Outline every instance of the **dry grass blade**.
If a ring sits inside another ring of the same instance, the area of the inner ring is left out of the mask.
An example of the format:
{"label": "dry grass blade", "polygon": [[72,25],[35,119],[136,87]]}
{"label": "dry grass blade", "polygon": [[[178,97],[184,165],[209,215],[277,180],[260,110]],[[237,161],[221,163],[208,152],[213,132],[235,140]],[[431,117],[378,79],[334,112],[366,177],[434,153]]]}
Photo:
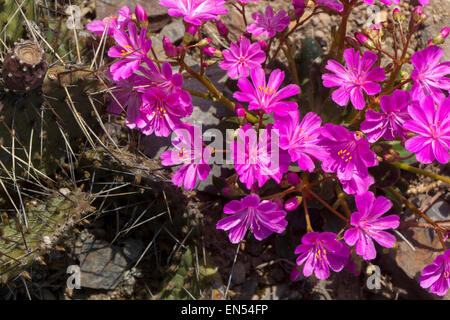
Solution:
{"label": "dry grass blade", "polygon": [[228,280],[228,281],[224,297],[225,301],[227,299],[229,290],[231,283],[232,277],[234,270],[235,265],[239,251],[240,247],[239,243],[237,246],[236,252],[234,257],[232,266]]}

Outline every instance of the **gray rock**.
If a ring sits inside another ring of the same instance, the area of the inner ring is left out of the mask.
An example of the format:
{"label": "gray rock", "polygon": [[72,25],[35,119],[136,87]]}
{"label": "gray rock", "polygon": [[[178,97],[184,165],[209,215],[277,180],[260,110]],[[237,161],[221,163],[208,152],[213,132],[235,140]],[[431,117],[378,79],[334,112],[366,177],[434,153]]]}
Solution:
{"label": "gray rock", "polygon": [[175,43],[182,40],[184,35],[185,28],[184,27],[183,21],[182,19],[178,19],[176,20],[175,20],[171,23],[165,26],[162,29],[159,34],[162,36],[166,36],[167,37],[174,43]]}
{"label": "gray rock", "polygon": [[176,43],[182,40],[184,35],[184,25],[182,19],[177,19],[166,25],[162,29],[157,35],[152,37],[152,47],[155,52],[159,58],[165,57],[165,55],[163,47],[162,42],[164,36],[168,37],[172,42],[172,43]]}
{"label": "gray rock", "polygon": [[[420,34],[419,41],[422,47],[425,47],[429,39],[434,38],[440,31],[444,27],[448,26],[450,19],[450,12],[448,8],[450,7],[450,0],[434,0],[431,5],[424,7],[424,12],[430,17],[425,21],[424,26],[425,27]],[[444,43],[445,44],[440,45],[444,50],[442,61],[450,61],[450,42],[448,37]]]}
{"label": "gray rock", "polygon": [[137,3],[141,5],[146,9],[147,14],[150,18],[162,15],[167,15],[168,8],[164,7],[159,4],[159,0],[111,0],[96,0],[96,7],[97,17],[101,18],[115,14],[117,10],[124,6],[129,6],[133,11]]}
{"label": "gray rock", "polygon": [[446,202],[440,199],[439,199],[435,202],[434,202],[432,206],[425,212],[428,216],[434,220],[446,220],[450,218],[450,205]]}
{"label": "gray rock", "polygon": [[[425,212],[427,216],[434,220],[448,220],[450,217],[450,205],[446,202],[441,199],[438,199],[437,201],[433,203],[431,207],[427,210]],[[433,229],[427,229],[426,232],[427,238],[432,242],[435,236],[435,233]]]}
{"label": "gray rock", "polygon": [[81,286],[84,287],[96,289],[114,289],[120,281],[123,274],[127,267],[127,261],[124,255],[120,249],[114,246],[110,246],[106,241],[100,240],[89,241],[89,240],[84,243],[80,253],[78,256],[80,262],[81,274]]}

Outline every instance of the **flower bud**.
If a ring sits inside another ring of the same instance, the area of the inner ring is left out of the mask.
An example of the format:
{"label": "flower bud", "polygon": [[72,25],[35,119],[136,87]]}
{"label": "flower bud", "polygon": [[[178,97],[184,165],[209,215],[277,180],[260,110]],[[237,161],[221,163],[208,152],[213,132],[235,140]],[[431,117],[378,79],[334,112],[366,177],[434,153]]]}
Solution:
{"label": "flower bud", "polygon": [[416,6],[418,7],[415,7],[411,16],[410,26],[416,26],[422,23],[426,20],[427,16],[428,15],[424,14],[423,9],[421,6]]}
{"label": "flower bud", "polygon": [[209,56],[213,56],[221,59],[222,55],[221,51],[213,47],[209,46],[208,46],[203,49],[203,51],[204,53]]}
{"label": "flower bud", "polygon": [[225,38],[228,36],[229,32],[229,31],[227,27],[221,20],[217,20],[216,23],[217,29],[219,33],[219,35]]}
{"label": "flower bud", "polygon": [[211,45],[212,40],[209,38],[205,38],[203,39],[196,44],[195,46],[198,47],[202,48],[208,46],[210,43]]}
{"label": "flower bud", "polygon": [[263,40],[259,40],[256,42],[260,45],[260,49],[264,51],[265,51],[267,47],[267,43]]}
{"label": "flower bud", "polygon": [[445,39],[449,34],[450,30],[450,27],[444,27],[434,38],[429,40],[427,44],[430,45],[436,45],[444,43]]}
{"label": "flower bud", "polygon": [[246,116],[246,112],[244,108],[240,103],[236,103],[235,108],[235,110],[237,117],[241,118],[245,118]]}
{"label": "flower bud", "polygon": [[377,23],[379,24],[371,24],[367,31],[368,31],[369,36],[376,41],[380,41],[384,34],[383,28],[383,24],[381,23]]}
{"label": "flower bud", "polygon": [[292,211],[296,209],[301,204],[302,198],[303,197],[297,196],[295,197],[293,197],[285,201],[284,205],[284,209],[287,211]]}
{"label": "flower bud", "polygon": [[393,12],[392,17],[393,15],[393,20],[398,23],[401,23],[402,21],[402,16],[398,7],[394,9]]}
{"label": "flower bud", "polygon": [[301,183],[301,181],[297,173],[293,172],[289,172],[287,175],[287,181],[292,185],[296,185]]}
{"label": "flower bud", "polygon": [[357,40],[359,44],[367,47],[374,50],[375,46],[372,40],[366,35],[362,33],[357,32],[356,31],[354,35]]}
{"label": "flower bud", "polygon": [[214,56],[214,52],[215,53],[217,49],[213,47],[209,46],[208,46],[203,49],[203,50],[206,55],[210,56]]}
{"label": "flower bud", "polygon": [[303,16],[306,6],[305,1],[303,0],[293,0],[293,5],[295,13],[296,16],[299,17]]}
{"label": "flower bud", "polygon": [[195,35],[197,31],[197,27],[196,25],[188,24],[186,26],[186,31],[185,29],[186,33],[187,33],[193,36]]}
{"label": "flower bud", "polygon": [[361,45],[364,45],[367,41],[371,40],[367,36],[361,33],[357,32],[354,33],[355,37]]}
{"label": "flower bud", "polygon": [[421,16],[422,14],[423,16],[423,8],[420,6],[416,6],[413,10],[412,16],[413,20],[413,21],[417,23],[419,20]]}
{"label": "flower bud", "polygon": [[135,14],[138,22],[148,22],[148,18],[147,14],[145,10],[141,5],[137,4],[135,10]]}
{"label": "flower bud", "polygon": [[167,57],[174,57],[178,55],[178,50],[174,46],[170,39],[168,37],[164,36],[163,39],[163,48]]}

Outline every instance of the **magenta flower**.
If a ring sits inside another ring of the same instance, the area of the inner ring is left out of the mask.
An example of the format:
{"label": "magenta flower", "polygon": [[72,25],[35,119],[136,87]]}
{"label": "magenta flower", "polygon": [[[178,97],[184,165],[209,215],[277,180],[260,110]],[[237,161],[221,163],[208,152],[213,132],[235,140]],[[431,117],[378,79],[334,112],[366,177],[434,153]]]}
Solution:
{"label": "magenta flower", "polygon": [[113,36],[116,30],[124,30],[127,26],[130,21],[131,23],[132,16],[130,8],[126,6],[124,6],[118,10],[118,16],[114,15],[113,16],[107,17],[102,20],[95,20],[92,22],[87,24],[86,27],[88,30],[95,34],[102,35],[105,29],[108,28],[107,33],[108,36]]}
{"label": "magenta flower", "polygon": [[171,132],[181,124],[180,117],[186,117],[188,114],[187,110],[180,104],[180,96],[178,92],[168,93],[156,87],[152,87],[145,92],[142,98],[143,102],[140,108],[140,113],[136,120],[136,125],[145,135],[149,135],[154,132],[156,136],[169,136]]}
{"label": "magenta flower", "polygon": [[249,191],[257,180],[258,187],[262,187],[271,176],[278,183],[281,181],[283,173],[288,171],[290,161],[288,153],[283,150],[279,150],[276,138],[274,131],[270,125],[261,133],[258,140],[255,129],[252,128],[251,124],[247,124],[238,131],[237,141],[233,143],[230,147],[234,161],[235,169],[239,176],[240,181],[244,183]]}
{"label": "magenta flower", "polygon": [[328,232],[318,233],[320,232],[312,232],[305,234],[302,238],[302,243],[295,249],[295,254],[300,254],[296,261],[297,265],[300,266],[304,263],[303,271],[303,275],[307,277],[311,276],[313,272],[318,279],[324,279],[328,278],[330,273],[329,268],[336,272],[340,272],[344,268],[347,263],[350,252],[349,248],[342,243],[336,240],[336,234]]}
{"label": "magenta flower", "polygon": [[286,212],[279,207],[276,203],[266,200],[260,201],[258,194],[251,194],[238,201],[234,200],[225,205],[224,212],[228,216],[218,221],[216,228],[229,231],[229,236],[230,242],[235,244],[241,242],[249,228],[257,240],[262,240],[274,233],[282,233],[285,229],[287,225],[287,221],[285,220]]}
{"label": "magenta flower", "polygon": [[369,95],[375,95],[381,91],[381,86],[374,81],[385,81],[385,75],[384,70],[380,67],[375,67],[370,69],[377,59],[377,55],[369,51],[365,51],[362,57],[352,48],[344,50],[344,56],[347,63],[347,69],[337,62],[333,60],[329,60],[325,68],[336,74],[326,74],[322,75],[323,83],[324,87],[340,87],[332,93],[332,100],[341,106],[346,106],[350,98],[354,107],[359,110],[363,109],[365,105],[363,90]]}
{"label": "magenta flower", "polygon": [[314,0],[315,3],[319,6],[324,6],[330,8],[339,12],[342,12],[344,7],[342,3],[337,0]]}
{"label": "magenta flower", "polygon": [[336,172],[340,181],[347,181],[353,179],[356,175],[362,178],[367,176],[368,172],[368,168],[377,165],[378,161],[375,153],[370,150],[370,146],[367,140],[354,132],[351,132],[341,126],[328,123],[325,124],[321,133],[323,137],[320,144],[328,151],[329,155],[326,159],[322,161],[322,169],[326,172]]}
{"label": "magenta flower", "polygon": [[411,61],[415,68],[411,74],[411,78],[415,81],[411,88],[411,93],[412,99],[420,101],[427,95],[431,95],[437,105],[446,97],[441,90],[450,90],[450,78],[446,76],[450,75],[450,61],[439,63],[443,55],[443,49],[433,45],[413,54]]}
{"label": "magenta flower", "polygon": [[267,6],[265,10],[265,15],[255,11],[252,15],[253,20],[257,23],[247,25],[247,32],[250,32],[253,36],[257,37],[264,34],[267,39],[271,38],[275,36],[277,32],[282,32],[289,24],[290,20],[285,11],[281,9],[275,16],[272,6]]}
{"label": "magenta flower", "polygon": [[438,255],[433,262],[433,264],[429,265],[423,269],[421,278],[420,279],[420,284],[422,288],[430,288],[431,292],[440,296],[444,296],[447,292],[450,286],[450,249],[448,249],[442,255]]}
{"label": "magenta flower", "polygon": [[128,78],[120,81],[116,83],[114,87],[110,88],[113,96],[109,96],[108,112],[115,115],[119,115],[124,111],[126,111],[126,125],[133,130],[136,126],[136,120],[140,112],[139,110],[142,103],[142,94],[135,87],[139,84],[140,79],[137,75],[133,74]]}
{"label": "magenta flower", "polygon": [[142,80],[139,84],[139,88],[136,89],[144,93],[150,87],[156,87],[168,93],[175,93],[179,95],[179,101],[182,107],[186,112],[186,117],[190,116],[193,110],[190,93],[182,89],[183,83],[183,78],[181,74],[177,73],[173,73],[170,63],[164,62],[161,67],[161,72],[151,59],[145,58],[144,63],[139,70],[142,74],[141,78]]}
{"label": "magenta flower", "polygon": [[297,161],[299,166],[303,170],[313,171],[315,167],[313,159],[323,160],[328,157],[328,154],[324,148],[319,144],[321,128],[321,118],[316,114],[311,112],[307,113],[299,124],[299,111],[294,111],[283,117],[275,117],[276,121],[275,120],[274,128],[279,130],[280,140],[280,148],[288,151],[292,161]]}
{"label": "magenta flower", "polygon": [[201,130],[199,128],[187,123],[185,123],[174,131],[177,137],[172,143],[175,149],[165,151],[161,154],[162,164],[165,166],[169,166],[178,164],[182,164],[172,177],[172,182],[177,186],[181,187],[183,184],[185,189],[190,190],[194,189],[196,184],[197,178],[200,180],[205,180],[208,176],[210,172],[210,167],[207,163],[210,157],[210,148],[203,148],[203,142]]}
{"label": "magenta flower", "polygon": [[369,142],[373,143],[377,141],[382,137],[386,140],[395,140],[397,135],[403,141],[406,137],[406,131],[403,127],[404,122],[410,119],[407,110],[409,102],[409,93],[401,90],[395,90],[392,96],[381,96],[380,103],[381,109],[384,113],[379,113],[370,109],[366,113],[366,119],[361,124],[361,129],[367,136]]}
{"label": "magenta flower", "polygon": [[271,72],[267,86],[266,83],[266,77],[263,68],[258,68],[251,70],[250,74],[253,84],[246,78],[240,78],[237,85],[241,91],[234,93],[233,97],[240,101],[249,102],[249,110],[263,109],[267,113],[273,112],[280,115],[286,115],[287,113],[298,109],[297,103],[292,101],[281,101],[283,100],[300,93],[300,89],[296,84],[291,84],[279,90],[279,88],[283,81],[285,76],[285,72],[278,69]]}
{"label": "magenta flower", "polygon": [[376,198],[371,191],[355,196],[357,211],[351,214],[351,224],[355,228],[350,228],[345,232],[344,237],[345,242],[350,246],[356,245],[356,253],[361,256],[366,260],[373,260],[376,256],[376,250],[373,241],[374,240],[383,247],[392,248],[397,240],[394,235],[382,230],[391,229],[395,229],[400,225],[399,216],[392,215],[381,217],[384,214],[389,211],[392,206],[391,201],[382,196]]}
{"label": "magenta flower", "polygon": [[355,167],[354,172],[354,174],[352,178],[348,180],[340,180],[343,190],[348,194],[361,194],[367,192],[369,188],[375,181],[373,177],[367,172],[359,172]]}
{"label": "magenta flower", "polygon": [[261,49],[259,44],[255,43],[251,44],[249,38],[244,38],[239,44],[233,43],[233,41],[230,45],[230,50],[223,50],[222,53],[224,57],[224,61],[220,62],[220,67],[224,70],[228,70],[228,76],[231,78],[236,79],[240,77],[248,77],[249,73],[249,69],[261,68],[261,64],[265,61],[266,57],[265,53]]}
{"label": "magenta flower", "polygon": [[131,22],[128,25],[129,37],[122,29],[115,30],[114,34],[114,38],[118,44],[118,45],[111,47],[108,52],[108,56],[116,58],[121,58],[120,60],[111,65],[110,70],[114,81],[117,81],[125,79],[129,77],[137,70],[138,70],[141,63],[146,57],[151,48],[152,43],[150,39],[146,40],[146,29],[144,26],[139,35],[135,23]]}
{"label": "magenta flower", "polygon": [[218,20],[218,15],[228,14],[228,10],[224,7],[226,0],[160,0],[160,5],[164,6],[169,8],[168,13],[170,16],[179,17],[183,17],[186,22],[197,26],[202,25],[202,21],[214,20]]}
{"label": "magenta flower", "polygon": [[408,151],[416,153],[416,157],[418,161],[427,164],[432,162],[436,159],[439,162],[445,164],[449,161],[450,137],[450,98],[445,99],[436,110],[432,97],[427,96],[419,103],[415,101],[408,107],[408,111],[412,119],[404,123],[404,128],[417,133],[418,135],[406,141],[405,147]]}

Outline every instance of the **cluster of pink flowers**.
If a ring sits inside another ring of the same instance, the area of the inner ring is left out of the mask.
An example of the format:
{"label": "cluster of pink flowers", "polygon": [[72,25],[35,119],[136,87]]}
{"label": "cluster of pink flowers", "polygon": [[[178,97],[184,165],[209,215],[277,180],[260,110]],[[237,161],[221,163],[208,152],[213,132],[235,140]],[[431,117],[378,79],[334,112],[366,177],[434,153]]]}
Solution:
{"label": "cluster of pink flowers", "polygon": [[[450,62],[441,62],[444,50],[431,41],[426,48],[413,54],[410,60],[413,69],[407,83],[411,82],[410,91],[401,85],[386,88],[388,67],[381,67],[380,53],[369,50],[369,37],[361,33],[356,34],[356,46],[340,51],[346,63],[332,59],[327,60],[321,82],[325,88],[330,88],[331,98],[337,105],[360,115],[359,120],[349,125],[324,123],[319,114],[307,110],[297,104],[302,93],[299,84],[287,84],[285,70],[269,70],[266,66],[272,44],[284,39],[291,19],[285,10],[275,11],[268,5],[263,12],[253,13],[244,33],[234,42],[228,38],[229,30],[219,17],[228,13],[226,0],[160,0],[160,4],[168,8],[169,16],[183,18],[187,33],[201,38],[202,24],[212,20],[221,36],[228,41],[229,48],[220,51],[211,44],[211,39],[201,39],[197,44],[175,47],[167,37],[163,38],[163,47],[169,62],[151,60],[152,41],[147,36],[147,16],[142,6],[137,6],[134,16],[128,7],[120,8],[118,15],[90,23],[87,28],[94,33],[114,38],[116,44],[109,49],[108,56],[114,59],[107,74],[113,83],[108,111],[113,114],[126,113],[126,125],[132,129],[139,129],[143,134],[167,137],[173,133],[173,148],[160,155],[163,166],[179,166],[172,178],[173,185],[190,190],[209,176],[212,154],[218,151],[204,143],[200,128],[183,121],[193,113],[190,93],[183,89],[183,75],[174,71],[172,65],[183,65],[184,53],[192,48],[198,48],[211,59],[199,67],[207,69],[209,63],[217,63],[238,86],[232,97],[237,101],[235,110],[240,124],[227,151],[234,162],[234,183],[240,182],[248,194],[239,200],[232,200],[224,206],[225,217],[218,221],[217,228],[228,232],[230,243],[237,244],[245,238],[249,229],[258,241],[284,232],[287,226],[286,213],[295,211],[301,203],[301,196],[291,196],[282,203],[284,195],[262,197],[266,183],[271,180],[280,185],[288,185],[305,196],[304,184],[289,166],[297,164],[299,170],[336,180],[346,194],[354,196],[356,211],[348,215],[346,226],[339,235],[329,232],[306,232],[296,250],[298,268],[294,268],[290,278],[315,275],[319,279],[329,278],[330,270],[338,272],[351,263],[350,252],[368,261],[377,257],[376,245],[392,249],[397,239],[387,231],[399,228],[400,220],[397,214],[386,215],[393,205],[385,196],[375,196],[374,177],[370,175],[369,168],[377,166],[380,160],[372,147],[376,142],[397,140],[422,163],[439,162],[445,164],[450,160]],[[446,294],[450,285],[450,249],[422,271],[421,285],[440,295]],[[339,15],[343,11],[345,3],[339,0],[314,0],[315,5]],[[306,1],[293,0],[294,13],[299,22],[306,9]],[[245,119],[249,111],[260,120],[256,127]],[[382,24],[371,26],[370,31],[381,38]],[[246,9],[248,0],[234,0],[232,5]],[[398,4],[400,0],[379,0],[386,5]],[[438,42],[450,33],[444,28]],[[363,0],[369,5],[374,0]]]}

